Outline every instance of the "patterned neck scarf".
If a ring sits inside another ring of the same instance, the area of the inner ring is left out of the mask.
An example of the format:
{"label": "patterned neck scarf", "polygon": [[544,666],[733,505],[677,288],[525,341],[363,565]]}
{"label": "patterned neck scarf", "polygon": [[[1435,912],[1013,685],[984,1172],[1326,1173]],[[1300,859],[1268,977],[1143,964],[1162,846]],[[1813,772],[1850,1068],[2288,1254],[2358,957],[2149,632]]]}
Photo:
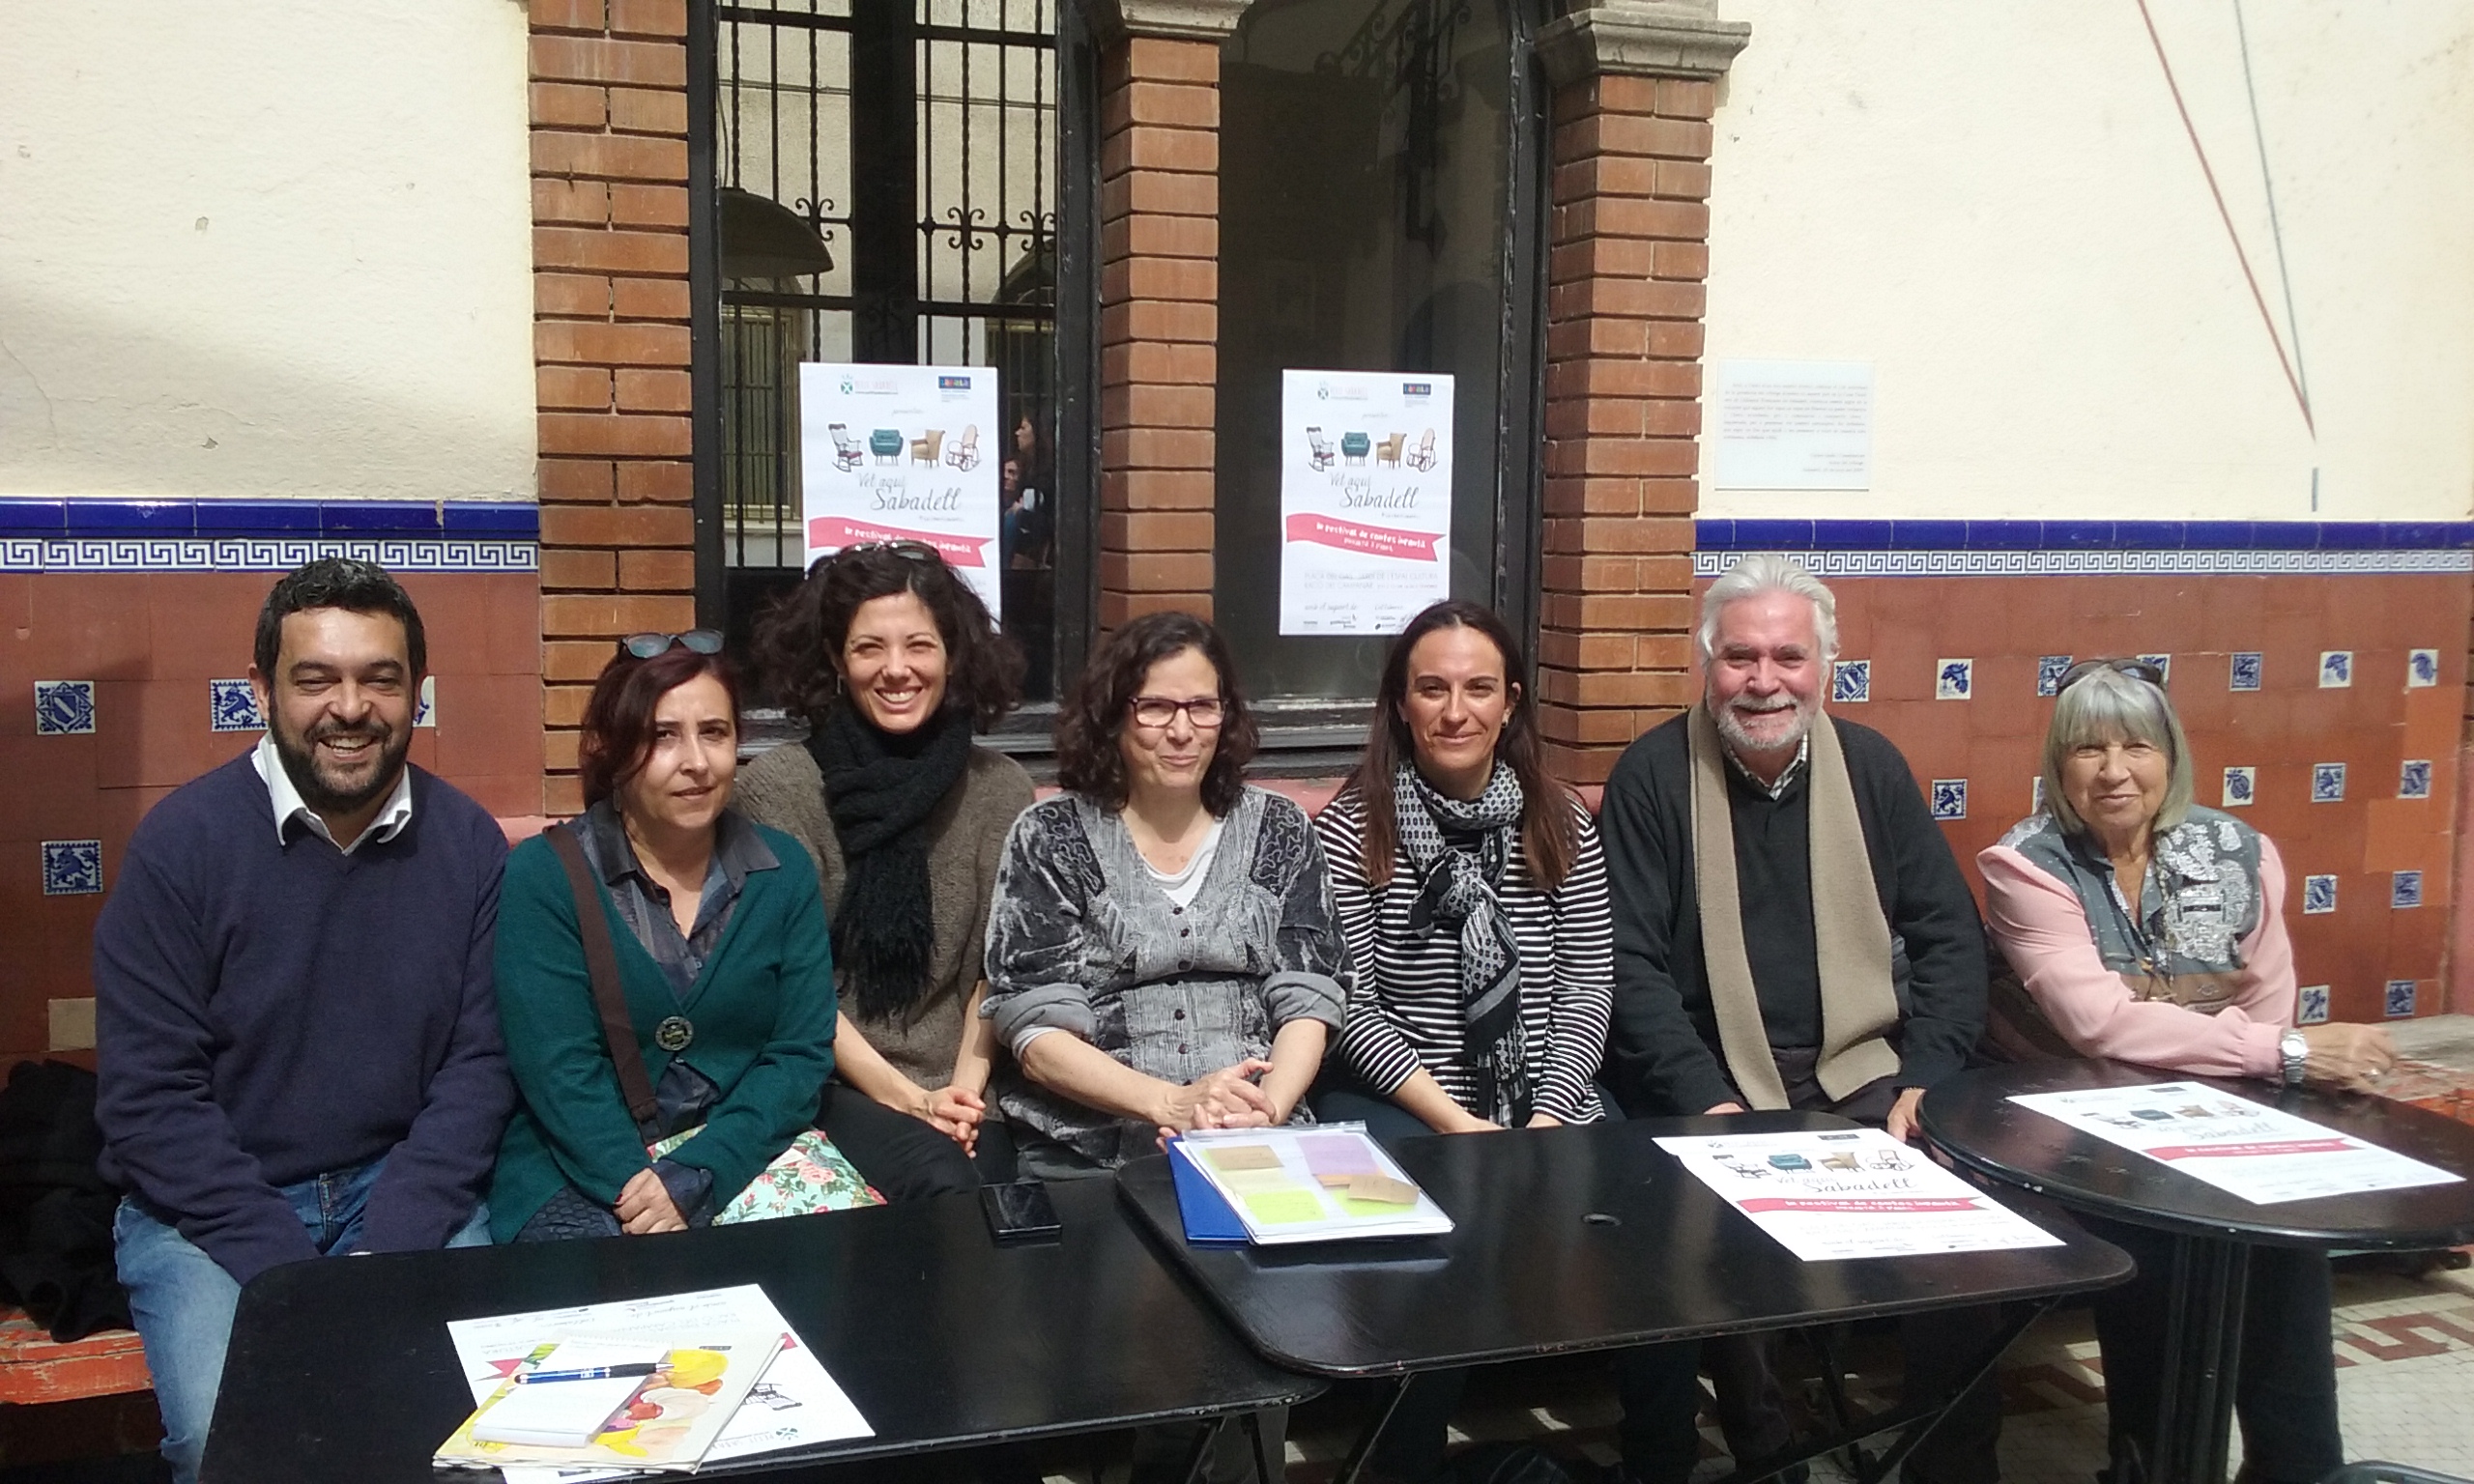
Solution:
{"label": "patterned neck scarf", "polygon": [[1498,893],[1524,804],[1523,790],[1510,768],[1499,760],[1485,788],[1476,800],[1457,800],[1435,791],[1409,762],[1400,763],[1394,778],[1395,828],[1400,849],[1416,871],[1421,890],[1411,908],[1410,928],[1423,935],[1448,925],[1457,930],[1464,1011],[1465,1046],[1483,1106],[1472,1110],[1509,1127],[1527,1122],[1531,1101],[1519,1004],[1518,948],[1500,907]]}

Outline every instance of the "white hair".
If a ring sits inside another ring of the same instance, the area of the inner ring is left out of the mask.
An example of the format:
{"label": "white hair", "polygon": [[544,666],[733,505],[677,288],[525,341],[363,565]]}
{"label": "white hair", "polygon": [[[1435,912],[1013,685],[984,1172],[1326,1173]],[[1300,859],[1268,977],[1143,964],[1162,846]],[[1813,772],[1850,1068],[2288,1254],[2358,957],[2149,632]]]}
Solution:
{"label": "white hair", "polygon": [[1710,665],[1723,610],[1734,602],[1769,591],[1785,591],[1811,602],[1820,662],[1826,665],[1838,655],[1838,640],[1834,594],[1802,564],[1783,555],[1762,553],[1743,556],[1713,582],[1703,597],[1696,638],[1697,654],[1705,669]]}

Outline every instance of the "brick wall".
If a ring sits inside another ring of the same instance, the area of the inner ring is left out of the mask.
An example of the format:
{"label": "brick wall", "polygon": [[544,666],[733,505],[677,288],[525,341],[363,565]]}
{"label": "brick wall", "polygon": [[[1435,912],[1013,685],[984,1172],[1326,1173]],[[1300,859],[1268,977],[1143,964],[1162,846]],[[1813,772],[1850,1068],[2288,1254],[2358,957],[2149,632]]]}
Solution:
{"label": "brick wall", "polygon": [[1597,72],[1557,89],[1553,114],[1539,669],[1541,717],[1550,769],[1576,783],[1600,783],[1625,745],[1694,699],[1689,633],[1708,219],[1713,81]]}
{"label": "brick wall", "polygon": [[1219,42],[1136,35],[1108,47],[1101,67],[1101,408],[1100,623],[1107,628],[1165,608],[1212,614],[1219,189]]}
{"label": "brick wall", "polygon": [[531,107],[541,502],[540,560],[545,812],[561,815],[582,807],[575,779],[576,721],[617,636],[643,631],[679,632],[695,622],[691,459],[685,0],[531,0]]}

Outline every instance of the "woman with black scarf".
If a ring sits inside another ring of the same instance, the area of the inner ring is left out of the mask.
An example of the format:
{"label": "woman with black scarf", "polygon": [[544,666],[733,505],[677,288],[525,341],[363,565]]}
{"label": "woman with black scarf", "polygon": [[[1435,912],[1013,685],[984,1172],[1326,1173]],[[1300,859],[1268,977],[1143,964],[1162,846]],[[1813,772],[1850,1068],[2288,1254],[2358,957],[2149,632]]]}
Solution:
{"label": "woman with black scarf", "polygon": [[1032,782],[1017,762],[971,740],[1016,704],[1023,664],[1017,646],[997,633],[984,603],[931,547],[909,542],[855,546],[815,564],[805,582],[759,618],[754,650],[773,694],[810,722],[806,743],[777,747],[739,771],[737,806],[746,816],[797,837],[817,862],[830,926],[841,1007],[832,1077],[818,1121],[856,1167],[889,1200],[920,1198],[977,1186],[973,1156],[1003,1177],[1002,1132],[985,1127],[993,1038],[979,1012],[986,920],[994,873],[1011,823],[1033,801]]}

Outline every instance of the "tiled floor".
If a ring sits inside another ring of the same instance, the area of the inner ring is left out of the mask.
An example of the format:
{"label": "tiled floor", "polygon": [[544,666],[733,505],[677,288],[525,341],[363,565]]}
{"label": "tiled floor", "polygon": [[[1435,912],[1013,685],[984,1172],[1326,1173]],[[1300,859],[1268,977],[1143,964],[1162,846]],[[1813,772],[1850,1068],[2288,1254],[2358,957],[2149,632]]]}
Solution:
{"label": "tiled floor", "polygon": [[[2348,1458],[2391,1460],[2474,1479],[2474,1271],[2460,1270],[2408,1277],[2393,1273],[2342,1271],[2336,1285],[2340,1399]],[[2087,1484],[2105,1461],[2105,1409],[2095,1341],[2084,1310],[2050,1315],[2013,1348],[2001,1371],[2006,1409],[2001,1454],[2006,1484]],[[1468,1409],[1455,1420],[1454,1441],[1534,1440],[1563,1458],[1603,1465],[1614,1463],[1617,1406],[1603,1373],[1569,1367],[1530,1386],[1500,1383],[1516,1395]],[[1302,1413],[1288,1443],[1288,1484],[1326,1484],[1354,1439],[1359,1418],[1334,1407]],[[1879,1344],[1859,1341],[1851,1359],[1856,1399],[1879,1407],[1894,1399],[1895,1345],[1885,1337]],[[1729,1470],[1714,1424],[1704,1418],[1705,1457],[1696,1478],[1710,1480]],[[1815,1466],[1815,1484],[1839,1484],[1849,1476],[1832,1462]]]}
{"label": "tiled floor", "polygon": [[[2341,1414],[2348,1458],[2402,1463],[2474,1479],[2474,1270],[2435,1270],[2413,1276],[2348,1267],[2338,1274],[2336,1318]],[[2013,1347],[2001,1370],[2006,1412],[2000,1456],[2007,1484],[2087,1484],[2106,1459],[2104,1384],[2091,1327],[2084,1310],[2064,1310],[2042,1321]],[[1617,1407],[1604,1369],[1568,1364],[1533,1378],[1504,1377],[1473,1386],[1473,1402],[1455,1421],[1455,1441],[1534,1440],[1568,1461],[1613,1464]],[[2392,1094],[2474,1122],[2474,1017],[2456,1014],[2393,1025],[2401,1051],[2416,1065],[2400,1070]],[[1288,1442],[1288,1484],[1326,1484],[1355,1437],[1360,1410],[1338,1398],[1300,1413]],[[1854,1396],[1878,1408],[1894,1400],[1897,1356],[1887,1336],[1875,1343],[1859,1338],[1849,1354]],[[1714,1424],[1705,1417],[1702,1480],[1729,1470]],[[1816,1484],[1842,1484],[1847,1474],[1827,1462],[1814,1470]]]}

